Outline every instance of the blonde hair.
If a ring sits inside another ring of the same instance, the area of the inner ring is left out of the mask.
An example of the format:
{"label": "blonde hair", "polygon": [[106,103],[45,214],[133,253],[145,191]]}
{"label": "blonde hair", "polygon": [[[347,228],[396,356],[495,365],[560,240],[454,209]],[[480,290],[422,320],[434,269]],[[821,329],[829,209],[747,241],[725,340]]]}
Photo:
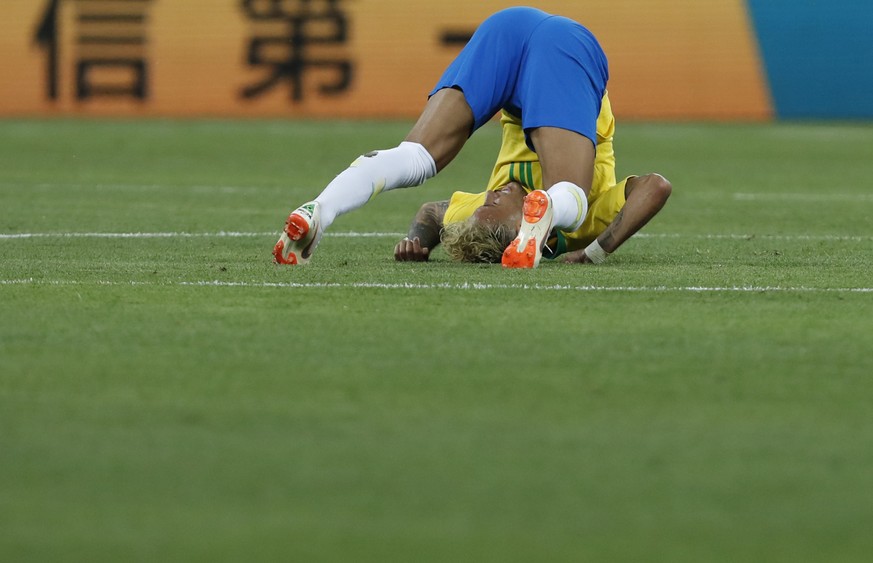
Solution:
{"label": "blonde hair", "polygon": [[497,224],[481,223],[473,216],[462,222],[451,223],[444,226],[440,234],[444,248],[452,260],[462,262],[485,263],[495,263],[500,262],[504,251],[517,235],[516,231],[503,224]]}

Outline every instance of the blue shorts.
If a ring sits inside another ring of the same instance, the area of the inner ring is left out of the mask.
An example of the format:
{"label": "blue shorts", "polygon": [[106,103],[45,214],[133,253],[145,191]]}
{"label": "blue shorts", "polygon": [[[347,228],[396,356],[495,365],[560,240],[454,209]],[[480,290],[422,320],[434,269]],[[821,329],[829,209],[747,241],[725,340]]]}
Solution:
{"label": "blue shorts", "polygon": [[456,88],[462,91],[474,114],[474,130],[486,123],[502,108],[521,119],[528,145],[530,129],[546,126],[562,128],[576,132],[596,142],[596,123],[608,78],[608,66],[604,52],[591,32],[576,22],[565,17],[555,16],[534,8],[519,7],[498,11],[482,23],[466,46],[446,70],[430,95],[444,88]]}

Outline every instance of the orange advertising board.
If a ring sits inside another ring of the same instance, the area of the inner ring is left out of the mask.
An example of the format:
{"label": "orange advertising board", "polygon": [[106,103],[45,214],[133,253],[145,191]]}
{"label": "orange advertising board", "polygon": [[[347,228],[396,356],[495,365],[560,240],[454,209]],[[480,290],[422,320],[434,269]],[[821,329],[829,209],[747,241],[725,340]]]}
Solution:
{"label": "orange advertising board", "polygon": [[[358,117],[413,117],[419,113],[430,88],[475,28],[488,14],[512,4],[492,0],[423,2],[404,0],[4,0],[0,25],[0,116],[51,115]],[[610,60],[609,90],[617,116],[636,118],[668,118],[765,119],[772,114],[755,41],[743,0],[704,2],[689,0],[614,0],[603,3],[545,0],[535,6],[579,20],[598,36]]]}

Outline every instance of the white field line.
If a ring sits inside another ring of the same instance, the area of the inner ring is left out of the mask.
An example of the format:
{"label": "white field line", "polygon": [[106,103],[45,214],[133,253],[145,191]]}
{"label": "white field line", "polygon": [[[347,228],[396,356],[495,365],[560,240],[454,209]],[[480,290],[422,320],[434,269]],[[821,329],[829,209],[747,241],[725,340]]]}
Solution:
{"label": "white field line", "polygon": [[[279,236],[280,231],[254,232],[218,231],[197,233],[189,232],[138,232],[116,233],[84,232],[50,233],[46,232],[24,233],[0,233],[0,239],[59,238],[110,238],[133,239],[162,238],[242,238],[275,237]],[[340,232],[336,233],[325,233],[326,237],[349,238],[385,238],[404,237],[405,233],[377,232]]]}
{"label": "white field line", "polygon": [[869,203],[873,203],[873,195],[869,194],[849,194],[841,193],[833,194],[826,191],[815,193],[733,193],[733,199],[737,201],[763,201],[810,202]]}
{"label": "white field line", "polygon": [[[18,189],[24,187],[40,189],[61,189],[66,190],[77,189],[147,191],[162,190],[181,191],[188,190],[196,192],[240,193],[264,190],[284,189],[280,186],[207,185],[134,184],[112,183],[76,184],[56,183],[41,183],[24,186],[13,182],[0,182],[0,188],[13,188]],[[835,193],[822,191],[818,192],[792,192],[784,193],[762,192],[743,192],[730,194],[731,198],[738,201],[792,201],[815,202],[860,202],[873,203],[873,194]],[[701,194],[693,194],[705,197],[723,197],[728,194],[721,192],[708,192]]]}
{"label": "white field line", "polygon": [[43,286],[90,286],[141,287],[196,287],[310,289],[371,289],[400,290],[451,290],[470,291],[515,290],[594,292],[631,292],[652,293],[683,292],[696,293],[873,293],[873,287],[822,288],[801,286],[619,286],[573,285],[511,284],[460,283],[379,283],[373,282],[321,283],[224,281],[214,280],[170,282],[148,282],[134,281],[124,282],[101,280],[86,282],[70,280],[41,280],[32,278],[0,280],[0,286],[28,285]]}
{"label": "white field line", "polygon": [[633,238],[687,238],[713,240],[754,240],[758,239],[765,240],[794,241],[851,241],[860,242],[873,240],[873,235],[862,236],[848,235],[780,235],[758,234],[708,234],[686,233],[637,233]]}
{"label": "white field line", "polygon": [[[253,238],[278,236],[278,231],[255,232],[217,231],[215,232],[65,232],[0,233],[0,240],[34,239],[41,238],[89,238],[122,239],[183,238]],[[707,234],[685,233],[637,233],[634,238],[670,238],[679,239],[683,238],[711,240],[754,240],[807,241],[853,241],[858,242],[873,241],[873,235],[863,236],[839,235],[779,235],[757,234]],[[326,237],[341,238],[402,238],[406,233],[394,232],[338,232],[325,234]]]}
{"label": "white field line", "polygon": [[196,192],[243,193],[261,190],[283,189],[279,186],[250,186],[228,185],[181,185],[159,184],[130,184],[108,183],[80,184],[52,183],[41,183],[29,185],[18,184],[10,182],[0,182],[0,188],[25,189],[34,188],[32,189],[52,190],[56,189],[69,190],[91,189],[98,190],[116,190],[139,191],[169,190],[175,192],[188,190]]}

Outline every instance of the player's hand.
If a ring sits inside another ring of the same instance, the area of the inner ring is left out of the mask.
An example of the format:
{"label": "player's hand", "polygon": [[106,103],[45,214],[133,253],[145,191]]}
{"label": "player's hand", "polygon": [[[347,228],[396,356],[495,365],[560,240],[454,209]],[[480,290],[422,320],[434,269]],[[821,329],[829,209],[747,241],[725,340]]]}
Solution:
{"label": "player's hand", "polygon": [[584,250],[579,250],[577,251],[571,252],[563,255],[562,261],[566,263],[573,263],[588,264],[593,263],[587,255],[586,255]]}
{"label": "player's hand", "polygon": [[412,239],[405,238],[397,243],[394,250],[394,256],[396,261],[416,261],[420,262],[427,261],[429,257],[429,248],[422,246],[419,237]]}

